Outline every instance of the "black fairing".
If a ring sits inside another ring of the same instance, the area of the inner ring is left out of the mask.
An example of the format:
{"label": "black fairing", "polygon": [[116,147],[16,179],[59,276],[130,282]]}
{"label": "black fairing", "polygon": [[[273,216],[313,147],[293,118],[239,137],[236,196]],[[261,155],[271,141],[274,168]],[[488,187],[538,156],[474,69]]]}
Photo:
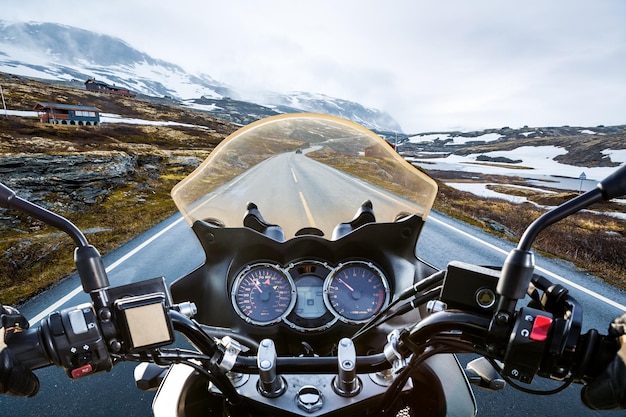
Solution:
{"label": "black fairing", "polygon": [[[237,315],[231,301],[231,288],[236,275],[247,265],[257,262],[275,263],[284,267],[303,260],[323,262],[333,266],[345,261],[358,260],[374,263],[385,275],[389,281],[391,299],[418,280],[434,272],[433,268],[418,260],[415,253],[416,244],[424,222],[418,216],[410,216],[394,223],[369,223],[336,240],[328,240],[322,237],[310,235],[298,236],[284,242],[280,242],[248,228],[222,228],[203,221],[194,222],[193,229],[205,250],[206,262],[193,272],[173,283],[171,289],[174,302],[191,301],[197,305],[198,311],[195,319],[201,323],[231,329],[235,332],[247,335],[259,341],[268,337],[274,339],[279,354],[302,354],[302,342],[308,343],[316,353],[324,355],[328,353],[341,337],[350,337],[360,326],[336,321],[329,329],[308,331],[295,329],[283,322],[269,326],[259,326],[248,323]],[[372,349],[380,349],[390,328],[382,325],[376,333],[360,342],[357,348],[360,354]]]}

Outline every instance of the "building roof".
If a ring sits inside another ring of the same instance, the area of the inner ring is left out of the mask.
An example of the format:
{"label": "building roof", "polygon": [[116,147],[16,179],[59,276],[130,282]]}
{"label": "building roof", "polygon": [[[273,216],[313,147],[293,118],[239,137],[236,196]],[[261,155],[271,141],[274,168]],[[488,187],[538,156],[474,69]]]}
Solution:
{"label": "building roof", "polygon": [[129,89],[125,87],[120,87],[113,85],[111,85],[106,83],[92,78],[85,81],[85,85],[90,84],[94,84],[102,86],[110,89],[117,90],[126,90],[128,91]]}
{"label": "building roof", "polygon": [[100,108],[90,106],[74,105],[70,105],[57,103],[37,102],[33,110],[55,109],[68,110],[77,110],[90,111],[101,112]]}
{"label": "building roof", "polygon": [[99,81],[95,79],[89,79],[85,81],[86,86],[88,84],[94,84],[102,86],[109,88],[114,88],[114,86],[108,84],[102,81]]}
{"label": "building roof", "polygon": [[108,86],[108,84],[102,81],[99,81],[94,78],[88,78],[85,82],[85,84],[91,83],[95,84],[104,85]]}

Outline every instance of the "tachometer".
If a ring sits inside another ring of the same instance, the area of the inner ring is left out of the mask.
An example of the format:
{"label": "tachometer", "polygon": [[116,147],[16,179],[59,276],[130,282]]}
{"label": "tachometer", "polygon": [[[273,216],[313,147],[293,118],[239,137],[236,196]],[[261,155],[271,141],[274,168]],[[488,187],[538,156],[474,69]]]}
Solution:
{"label": "tachometer", "polygon": [[372,264],[359,261],[354,261],[341,264],[335,269],[327,279],[324,289],[324,299],[328,306],[342,321],[350,323],[361,323],[366,321],[377,313],[387,304],[389,297],[389,286],[387,280],[381,271]]}
{"label": "tachometer", "polygon": [[232,303],[238,315],[248,322],[258,325],[269,325],[280,321],[293,307],[296,300],[294,282],[284,270],[277,266],[265,263],[247,266],[235,279],[231,292]]}

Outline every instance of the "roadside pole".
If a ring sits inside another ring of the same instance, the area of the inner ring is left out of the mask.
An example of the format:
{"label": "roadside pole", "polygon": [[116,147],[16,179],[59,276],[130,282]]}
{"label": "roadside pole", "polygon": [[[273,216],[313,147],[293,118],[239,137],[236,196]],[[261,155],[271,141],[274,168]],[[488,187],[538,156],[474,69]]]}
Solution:
{"label": "roadside pole", "polygon": [[8,114],[4,97],[3,92],[1,85],[0,86],[0,95],[2,99],[2,102],[5,114],[5,116],[8,120]]}
{"label": "roadside pole", "polygon": [[583,180],[584,182],[587,178],[585,172],[582,172],[579,177],[580,183],[579,192],[582,193]]}

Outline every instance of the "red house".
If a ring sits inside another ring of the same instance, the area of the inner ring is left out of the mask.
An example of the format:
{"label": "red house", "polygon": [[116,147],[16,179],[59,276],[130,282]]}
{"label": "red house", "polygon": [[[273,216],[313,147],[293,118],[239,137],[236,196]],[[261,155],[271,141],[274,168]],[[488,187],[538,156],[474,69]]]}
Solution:
{"label": "red house", "polygon": [[57,124],[95,126],[100,125],[100,114],[101,110],[95,107],[78,105],[70,105],[55,103],[37,102],[34,108],[35,111],[38,111],[38,115],[41,122],[46,123]]}

